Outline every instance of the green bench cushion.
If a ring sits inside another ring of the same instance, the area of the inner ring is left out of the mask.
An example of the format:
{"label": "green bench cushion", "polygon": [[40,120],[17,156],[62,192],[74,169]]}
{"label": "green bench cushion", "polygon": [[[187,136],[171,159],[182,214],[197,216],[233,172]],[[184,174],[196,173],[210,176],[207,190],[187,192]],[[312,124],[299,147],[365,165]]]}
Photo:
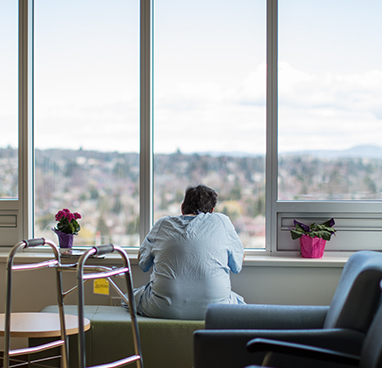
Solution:
{"label": "green bench cushion", "polygon": [[[145,368],[156,368],[160,367],[173,368],[191,368],[193,364],[193,332],[200,329],[204,329],[204,321],[152,318],[137,316],[143,360]],[[91,329],[85,335],[86,345],[87,365],[97,365],[107,363],[134,354],[130,315],[124,307],[87,305],[84,309],[85,317],[91,321]],[[77,366],[77,337],[70,337],[70,368]],[[66,314],[77,315],[77,306],[73,305],[64,306]],[[41,312],[58,312],[57,306],[47,306]]]}

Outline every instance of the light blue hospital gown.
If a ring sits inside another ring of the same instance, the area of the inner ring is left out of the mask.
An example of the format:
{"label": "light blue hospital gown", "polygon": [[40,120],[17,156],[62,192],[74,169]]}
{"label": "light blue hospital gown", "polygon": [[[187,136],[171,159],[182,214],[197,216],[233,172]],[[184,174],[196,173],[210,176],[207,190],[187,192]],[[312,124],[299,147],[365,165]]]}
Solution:
{"label": "light blue hospital gown", "polygon": [[139,267],[146,272],[153,266],[153,270],[148,284],[140,288],[135,289],[134,293],[138,313],[145,316],[188,320],[204,319],[208,303],[245,304],[244,299],[231,290],[230,271],[237,273],[241,272],[244,250],[242,244],[229,218],[221,213],[202,213],[196,216],[167,216],[158,220],[140,247],[140,256]]}

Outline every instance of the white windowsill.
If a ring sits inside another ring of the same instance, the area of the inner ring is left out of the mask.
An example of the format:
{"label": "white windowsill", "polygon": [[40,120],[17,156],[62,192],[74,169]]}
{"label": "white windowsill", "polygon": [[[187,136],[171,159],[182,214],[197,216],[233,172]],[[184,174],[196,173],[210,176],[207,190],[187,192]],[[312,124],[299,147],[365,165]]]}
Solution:
{"label": "white windowsill", "polygon": [[249,266],[260,267],[338,267],[342,268],[348,260],[349,256],[329,256],[325,255],[321,258],[303,258],[298,255],[294,256],[290,256],[258,255],[249,255],[245,257],[243,266],[245,267]]}
{"label": "white windowsill", "polygon": [[[298,255],[291,256],[291,255],[280,256],[270,255],[246,255],[243,265],[245,267],[329,267],[342,268],[348,259],[348,256],[332,256],[323,254],[325,255],[319,259],[303,258]],[[52,252],[46,251],[42,249],[36,249],[32,251],[31,250],[19,251],[15,257],[15,262],[25,263],[42,261],[52,258]],[[93,263],[97,264],[101,263],[111,265],[120,264],[122,257],[118,254],[109,254],[103,259],[90,259],[86,262],[89,264]],[[9,253],[9,249],[0,250],[0,263],[6,263],[7,258]],[[138,265],[137,252],[129,254],[130,263],[133,265]],[[74,263],[78,260],[78,256],[71,258],[62,258],[62,263]]]}

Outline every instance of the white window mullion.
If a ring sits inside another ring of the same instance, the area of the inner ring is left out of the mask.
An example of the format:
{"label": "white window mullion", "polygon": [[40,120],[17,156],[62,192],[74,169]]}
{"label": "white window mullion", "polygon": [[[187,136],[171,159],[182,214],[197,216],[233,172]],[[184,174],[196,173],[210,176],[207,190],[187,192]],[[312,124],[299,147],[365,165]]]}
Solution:
{"label": "white window mullion", "polygon": [[33,0],[20,0],[19,3],[19,164],[19,193],[17,222],[18,234],[17,242],[23,238],[29,238],[33,237],[33,152],[32,142],[33,104],[32,102],[33,94]]}
{"label": "white window mullion", "polygon": [[277,96],[277,35],[278,29],[277,8],[278,4],[277,0],[267,0],[267,101],[266,105],[267,113],[267,139],[266,162],[266,251],[275,251],[277,239],[277,215],[276,211],[277,193],[277,113],[278,109],[277,105],[278,101]]}
{"label": "white window mullion", "polygon": [[153,171],[152,126],[152,34],[152,25],[153,0],[141,0],[140,12],[140,238],[142,243],[144,238],[151,228],[153,219],[152,209],[153,197]]}

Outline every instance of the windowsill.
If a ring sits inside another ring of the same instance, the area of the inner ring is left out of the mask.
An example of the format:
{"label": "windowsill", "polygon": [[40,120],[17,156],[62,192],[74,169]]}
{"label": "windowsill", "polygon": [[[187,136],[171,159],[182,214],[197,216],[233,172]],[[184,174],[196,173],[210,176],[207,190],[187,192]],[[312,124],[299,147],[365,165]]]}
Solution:
{"label": "windowsill", "polygon": [[303,258],[299,255],[293,255],[295,256],[287,255],[283,256],[267,255],[247,255],[244,260],[243,267],[250,267],[337,267],[342,268],[348,260],[348,256],[329,256],[325,255],[321,258]]}
{"label": "windowsill", "polygon": [[[14,259],[15,263],[21,263],[38,262],[54,258],[52,251],[43,249],[39,249],[29,250],[21,250],[17,252]],[[102,263],[105,264],[105,262],[109,265],[121,264],[122,258],[119,254],[108,254],[103,258],[89,258],[86,263],[89,264],[93,263],[98,264]],[[0,250],[0,263],[6,263],[10,249],[5,250]],[[62,257],[61,260],[62,263],[76,263],[80,257],[76,256],[74,257]],[[138,257],[137,252],[133,252],[135,253],[129,254],[129,260],[132,265],[138,264]]]}
{"label": "windowsill", "polygon": [[[348,259],[348,256],[335,256],[325,255],[321,258],[317,259],[311,258],[303,258],[298,255],[287,255],[283,256],[277,255],[252,255],[254,254],[245,256],[243,267],[327,267],[342,268]],[[33,251],[29,250],[19,251],[15,257],[15,262],[25,263],[42,261],[52,258],[52,252],[46,251],[42,249],[36,249]],[[102,259],[98,259],[94,258],[88,259],[87,263],[89,264],[93,263],[97,264],[101,263],[111,265],[120,264],[122,257],[118,254],[108,254]],[[0,263],[6,263],[9,252],[9,250],[0,250]],[[137,252],[128,254],[131,265],[138,265]],[[62,263],[75,263],[78,259],[78,257],[74,257],[70,258],[62,258]]]}

